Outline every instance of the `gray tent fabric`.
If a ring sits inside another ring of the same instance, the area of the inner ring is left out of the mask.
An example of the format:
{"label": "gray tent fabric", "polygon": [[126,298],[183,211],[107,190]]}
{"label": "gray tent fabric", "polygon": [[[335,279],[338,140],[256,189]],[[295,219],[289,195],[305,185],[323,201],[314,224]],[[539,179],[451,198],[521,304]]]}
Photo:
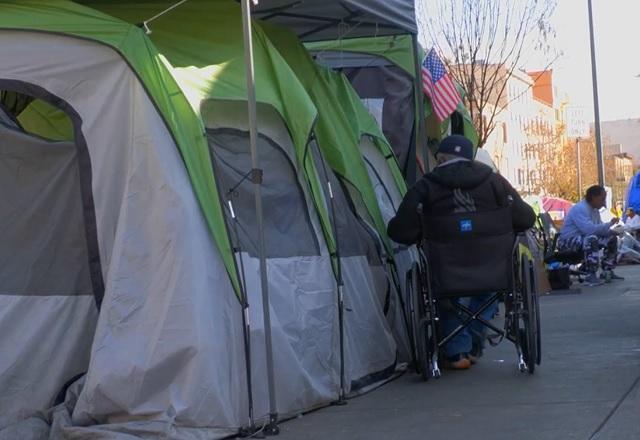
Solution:
{"label": "gray tent fabric", "polygon": [[[284,151],[272,140],[261,134],[258,138],[258,153],[261,166],[270,171],[263,176],[263,204],[269,208],[264,211],[264,219],[266,254],[267,258],[283,258],[295,256],[308,256],[320,254],[318,242],[315,236],[304,199],[303,191],[299,184],[292,164]],[[239,243],[244,251],[257,258],[259,254],[256,246],[258,242],[254,202],[253,184],[249,179],[248,174],[251,169],[251,161],[248,132],[234,129],[208,129],[207,133],[215,171],[224,192],[224,199],[231,198],[236,216]]]}
{"label": "gray tent fabric", "polygon": [[[286,221],[304,223],[310,220],[320,248],[319,255],[267,258],[271,320],[275,367],[277,372],[276,389],[279,416],[289,417],[338,398],[339,368],[337,359],[338,347],[337,310],[335,306],[335,280],[328,251],[317,216],[314,210],[307,180],[295,159],[295,149],[284,121],[273,107],[258,103],[257,110],[260,137],[258,149],[263,150],[265,138],[273,142],[266,147],[273,151],[279,151],[278,160],[287,162],[272,173],[264,159],[265,153],[260,151],[260,165],[264,170],[263,181],[282,178],[272,174],[293,171],[295,180],[287,179],[289,187],[302,189],[302,200],[309,217],[303,215],[289,216]],[[258,258],[251,255],[241,242],[239,246],[233,235],[234,226],[242,226],[242,218],[255,212],[248,204],[245,210],[235,196],[233,202],[238,221],[228,224],[236,246],[241,248],[236,254],[236,262],[243,270],[244,279],[249,305],[249,321],[251,325],[252,376],[256,419],[260,420],[268,414],[268,391],[265,379],[266,363],[263,311]],[[207,100],[202,102],[200,111],[206,128],[210,134],[209,141],[228,130],[246,133],[248,128],[246,101]],[[280,240],[295,241],[292,235],[280,236]],[[219,179],[219,191],[225,191],[225,183]],[[219,161],[219,151],[214,151],[214,163]],[[274,207],[265,203],[265,214]],[[219,149],[219,143],[209,145],[214,149]],[[280,185],[285,194],[291,190]],[[246,235],[244,239],[256,239]],[[253,189],[248,193],[253,197]],[[249,246],[255,248],[255,242]]]}
{"label": "gray tent fabric", "polygon": [[3,244],[0,248],[0,294],[23,295],[93,295],[89,267],[89,259],[84,230],[83,208],[80,187],[76,146],[68,142],[48,142],[0,124],[0,186],[4,195],[0,198],[0,240]]}
{"label": "gray tent fabric", "polygon": [[[339,355],[336,298],[336,281],[325,243],[321,241],[321,255],[267,258],[274,351],[280,354],[276,357],[278,410],[282,416],[292,415],[290,411],[317,407],[319,399],[336,399],[339,385]],[[337,237],[342,238],[340,259],[345,289],[345,306],[348,311],[345,315],[345,374],[347,393],[355,393],[368,386],[385,379],[394,372],[396,347],[384,315],[382,303],[387,290],[382,265],[369,262],[374,246],[352,211],[335,174],[326,166],[328,177],[324,177],[322,156],[314,142],[310,142],[308,153],[313,159],[320,179],[323,183],[330,181],[335,196]],[[263,379],[265,369],[263,323],[259,284],[258,260],[243,249],[238,259],[245,268],[247,292],[249,297],[255,395],[256,414],[266,414],[266,392]],[[288,130],[274,108],[264,104],[258,104],[258,115],[260,138],[259,150],[263,148],[263,141],[268,138],[286,154],[303,190],[317,237],[323,238],[304,173],[295,166],[293,145]],[[216,139],[230,129],[247,133],[246,102],[210,100],[202,104],[201,113],[211,136]],[[260,151],[260,165],[264,170],[265,181],[272,174],[283,172],[280,168],[272,170]],[[328,185],[323,185],[325,192],[322,202],[329,208]],[[237,199],[233,199],[238,220],[242,217]],[[280,235],[281,240],[291,240],[294,234]],[[302,214],[290,217],[301,223]],[[219,141],[211,147],[219,149]],[[296,187],[296,183],[289,181],[289,186]],[[213,151],[219,157],[220,151]]]}
{"label": "gray tent fabric", "polygon": [[[84,123],[75,135],[84,137],[92,170],[92,186],[100,259],[106,287],[99,318],[95,298],[89,295],[0,295],[0,438],[31,440],[46,428],[33,417],[49,409],[64,384],[80,373],[86,372],[85,383],[73,404],[71,419],[55,411],[47,423],[53,426],[50,439],[110,439],[171,437],[192,440],[232,435],[247,420],[242,329],[239,323],[242,312],[217,248],[212,239],[178,149],[163,120],[134,71],[115,50],[90,41],[54,34],[0,30],[0,81],[9,78],[35,85],[68,103]],[[34,421],[29,433],[14,430],[21,421]]]}
{"label": "gray tent fabric", "polygon": [[[389,291],[389,287],[379,251],[375,243],[375,232],[367,230],[366,225],[356,210],[356,206],[340,179],[327,165],[316,143],[312,141],[309,146],[321,179],[324,183],[325,199],[332,222],[339,249],[340,266],[345,290],[345,306],[346,312],[344,317],[346,378],[349,382],[348,388],[351,395],[388,378],[395,372],[397,347],[384,315],[385,305]],[[333,201],[329,198],[333,195]]]}
{"label": "gray tent fabric", "polygon": [[[394,259],[400,286],[400,290],[404,299],[404,303],[400,302],[397,294],[391,295],[389,309],[386,316],[393,331],[398,348],[400,361],[408,362],[411,358],[411,354],[405,318],[409,311],[410,304],[407,293],[406,278],[414,262],[419,260],[415,246],[407,247],[393,242]],[[396,185],[387,161],[369,137],[364,137],[360,145],[370,178],[373,185],[383,218],[387,223],[395,215],[403,197]]]}
{"label": "gray tent fabric", "polygon": [[414,0],[342,0],[329,2],[325,0],[262,0],[254,10],[256,18],[271,20],[296,32],[301,39],[306,41],[361,37],[374,35],[417,34]]}

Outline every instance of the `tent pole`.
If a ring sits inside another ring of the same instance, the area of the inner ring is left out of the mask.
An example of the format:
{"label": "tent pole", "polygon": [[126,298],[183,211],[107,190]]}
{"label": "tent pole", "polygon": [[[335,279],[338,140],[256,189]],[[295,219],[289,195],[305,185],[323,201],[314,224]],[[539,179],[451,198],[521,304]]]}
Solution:
{"label": "tent pole", "polygon": [[331,220],[335,243],[336,274],[338,307],[339,333],[340,369],[340,386],[339,399],[333,404],[338,405],[346,405],[345,365],[344,334],[344,281],[342,273],[342,265],[339,234],[336,221],[336,211],[334,194],[324,158],[319,150],[317,143],[315,146],[318,150],[318,154],[320,158],[327,187],[329,194],[331,214]]}
{"label": "tent pole", "polygon": [[274,369],[268,284],[265,250],[265,240],[263,222],[263,212],[261,190],[263,171],[259,167],[257,147],[257,127],[256,104],[253,50],[251,24],[251,13],[249,0],[241,0],[244,41],[244,47],[248,101],[251,160],[252,164],[251,179],[254,185],[255,195],[255,202],[258,233],[261,287],[262,294],[266,357],[269,400],[269,422],[263,431],[268,435],[276,435],[280,432],[277,425],[278,419],[276,397]]}
{"label": "tent pole", "polygon": [[251,329],[248,297],[246,287],[246,279],[244,263],[242,255],[242,250],[239,244],[238,236],[238,222],[232,200],[232,192],[228,193],[228,208],[233,221],[234,241],[237,241],[234,251],[236,254],[236,269],[238,265],[237,261],[239,260],[241,279],[242,302],[241,300],[244,347],[246,374],[246,380],[248,392],[249,430],[240,430],[240,436],[245,437],[254,434],[256,430],[254,414],[254,406],[252,376],[251,347]]}
{"label": "tent pole", "polygon": [[[429,158],[429,154],[426,130],[424,92],[423,94],[422,79],[422,71],[421,67],[422,61],[420,58],[418,38],[416,34],[412,34],[412,40],[414,53],[415,75],[415,97],[417,105],[417,112],[418,122],[416,128],[416,155],[418,155],[420,151],[422,151],[424,163],[425,173],[430,171],[431,166]],[[418,176],[416,176],[416,181],[418,180]]]}

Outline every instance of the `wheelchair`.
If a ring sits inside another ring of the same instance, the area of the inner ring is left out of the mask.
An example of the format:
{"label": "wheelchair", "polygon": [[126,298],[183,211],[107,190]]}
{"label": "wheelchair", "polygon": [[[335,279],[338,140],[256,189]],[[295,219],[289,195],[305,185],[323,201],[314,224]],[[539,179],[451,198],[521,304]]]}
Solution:
{"label": "wheelchair", "polygon": [[[490,339],[491,345],[496,345],[505,339],[511,341],[516,349],[518,368],[520,372],[534,374],[536,366],[540,365],[542,356],[539,305],[533,257],[522,234],[513,234],[510,207],[499,208],[498,212],[470,213],[459,213],[443,216],[424,216],[420,205],[419,212],[423,224],[422,245],[419,250],[420,258],[407,274],[410,339],[415,369],[425,381],[432,377],[439,378],[441,374],[439,363],[440,354],[446,344],[476,320],[495,334]],[[457,313],[460,323],[450,334],[441,334],[440,313],[446,307],[452,307]],[[504,327],[500,328],[482,317],[483,312],[497,302],[504,302]],[[456,301],[460,298],[486,294],[494,292],[476,311]]]}

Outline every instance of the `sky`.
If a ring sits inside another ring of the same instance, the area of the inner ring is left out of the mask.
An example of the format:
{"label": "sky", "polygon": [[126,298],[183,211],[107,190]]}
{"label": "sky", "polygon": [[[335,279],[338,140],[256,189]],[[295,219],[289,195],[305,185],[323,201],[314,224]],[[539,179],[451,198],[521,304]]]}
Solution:
{"label": "sky", "polygon": [[[607,121],[640,117],[640,78],[635,77],[640,74],[640,55],[636,50],[640,27],[640,2],[633,0],[592,0],[600,108],[600,120]],[[593,96],[591,76],[591,56],[589,47],[589,25],[587,7],[587,0],[559,0],[552,20],[556,33],[556,48],[563,52],[563,56],[553,66],[555,82],[559,93],[565,92],[576,105],[585,106],[585,113],[589,120],[593,120]]]}
{"label": "sky", "polygon": [[[606,121],[640,117],[640,78],[636,78],[640,71],[640,0],[592,0],[593,4],[597,70],[601,120]],[[559,95],[568,94],[572,105],[583,107],[585,115],[589,121],[593,121],[593,102],[587,0],[557,0],[557,5],[552,18],[552,24],[556,32],[555,43],[555,50],[564,54],[551,66],[554,71],[554,80]],[[548,58],[543,59],[538,53],[532,51],[522,67],[528,70],[540,70],[546,66]],[[422,41],[429,47],[428,36],[422,35]],[[505,0],[523,2],[529,0]],[[421,0],[428,2],[433,0]]]}
{"label": "sky", "polygon": [[[592,0],[594,21],[597,71],[601,121],[605,121],[640,117],[640,78],[635,77],[640,74],[640,53],[637,49],[640,38],[640,3],[636,0]],[[559,0],[552,21],[556,31],[556,48],[564,54],[554,65],[554,80],[560,94],[567,93],[575,105],[584,106],[586,116],[593,121],[593,100],[588,23],[587,0]]]}

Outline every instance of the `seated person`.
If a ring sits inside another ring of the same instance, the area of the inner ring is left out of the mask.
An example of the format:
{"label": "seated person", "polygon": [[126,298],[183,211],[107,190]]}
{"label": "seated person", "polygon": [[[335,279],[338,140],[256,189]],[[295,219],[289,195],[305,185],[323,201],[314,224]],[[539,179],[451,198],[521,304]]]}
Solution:
{"label": "seated person", "polygon": [[[614,217],[609,223],[603,223],[600,216],[600,209],[606,206],[606,190],[601,186],[595,185],[588,188],[584,199],[571,208],[564,221],[558,242],[558,251],[563,252],[569,251],[578,252],[584,252],[584,268],[589,274],[586,283],[592,286],[599,285],[604,282],[598,278],[598,271],[601,265],[603,272],[600,277],[604,279],[607,271],[612,279],[624,279],[612,272],[616,265],[618,247],[616,233],[610,229],[620,220]],[[600,262],[600,249],[604,249],[604,256]]]}
{"label": "seated person", "polygon": [[634,208],[630,207],[627,210],[627,218],[625,224],[625,230],[629,232],[637,238],[637,235],[640,230],[640,217],[635,212]]}
{"label": "seated person", "polygon": [[[424,212],[439,212],[445,214],[494,211],[503,206],[511,206],[513,228],[517,233],[532,227],[536,219],[533,209],[525,203],[504,177],[493,172],[491,168],[474,160],[472,143],[463,136],[453,135],[444,139],[439,146],[436,156],[438,165],[433,171],[424,175],[406,194],[395,217],[388,224],[388,234],[394,241],[409,245],[419,243],[422,238],[422,228],[421,219],[417,209],[419,204],[423,205]],[[444,350],[447,361],[445,367],[456,369],[468,369],[481,353],[487,331],[480,323],[474,322],[472,326],[461,332],[446,345]],[[443,307],[441,311],[441,322],[444,332],[448,334],[458,326],[460,320],[456,312]],[[460,299],[474,311],[478,310],[481,304],[489,299],[491,292],[483,295]],[[497,310],[495,306],[483,312],[482,317],[487,320],[492,319]]]}
{"label": "seated person", "polygon": [[624,214],[623,209],[622,203],[618,202],[617,202],[614,207],[612,207],[610,211],[611,211],[612,215],[617,218],[622,218],[623,214]]}

